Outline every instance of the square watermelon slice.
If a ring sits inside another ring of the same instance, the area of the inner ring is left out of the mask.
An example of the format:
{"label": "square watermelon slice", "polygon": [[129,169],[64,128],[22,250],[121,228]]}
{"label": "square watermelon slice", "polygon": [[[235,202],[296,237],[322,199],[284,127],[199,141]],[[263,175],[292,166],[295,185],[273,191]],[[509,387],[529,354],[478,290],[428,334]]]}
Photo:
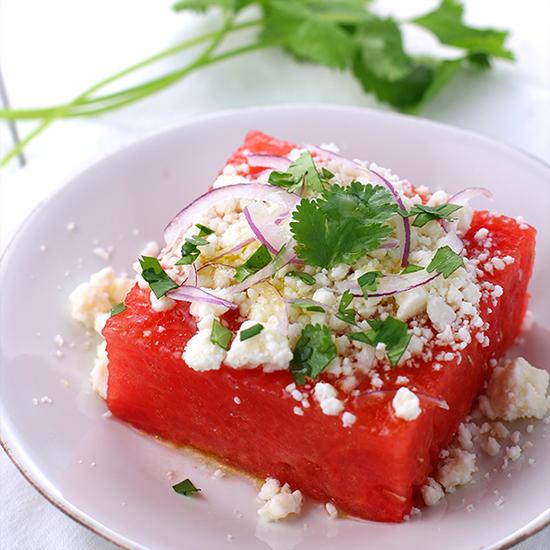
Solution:
{"label": "square watermelon slice", "polygon": [[[448,353],[443,343],[432,357],[417,360],[414,366],[399,366],[380,373],[384,380],[384,392],[373,393],[370,379],[365,379],[352,395],[346,397],[346,410],[357,417],[351,429],[343,427],[341,418],[325,415],[315,400],[304,415],[294,414],[296,402],[286,389],[293,381],[290,371],[266,373],[259,369],[239,370],[223,367],[217,371],[196,372],[182,361],[182,350],[198,328],[187,303],[178,302],[172,310],[157,312],[152,310],[148,292],[136,285],[125,298],[126,310],[108,320],[102,334],[106,337],[109,365],[107,404],[114,415],[141,430],[175,444],[190,446],[216,458],[221,462],[260,478],[274,477],[320,502],[332,502],[344,512],[362,518],[380,521],[399,522],[410,513],[415,493],[435,467],[441,450],[448,445],[489,376],[493,360],[501,358],[519,335],[528,300],[527,288],[534,260],[535,230],[510,218],[481,211],[475,212],[471,226],[464,238],[468,256],[476,258],[487,252],[475,237],[480,228],[490,231],[493,249],[510,259],[505,268],[482,272],[487,289],[500,288],[499,297],[489,291],[482,293],[480,315],[485,322],[483,327],[471,328],[471,341],[460,352]],[[248,152],[286,156],[294,146],[257,132],[251,132],[242,146],[227,163],[237,167],[246,164]],[[398,377],[405,377],[422,401],[422,413],[413,423],[397,417],[392,407],[392,398],[399,386]],[[235,328],[240,324],[237,315],[231,312],[223,316],[228,327]],[[442,408],[422,395],[435,396],[447,403],[448,408]],[[262,171],[257,166],[249,172]]]}

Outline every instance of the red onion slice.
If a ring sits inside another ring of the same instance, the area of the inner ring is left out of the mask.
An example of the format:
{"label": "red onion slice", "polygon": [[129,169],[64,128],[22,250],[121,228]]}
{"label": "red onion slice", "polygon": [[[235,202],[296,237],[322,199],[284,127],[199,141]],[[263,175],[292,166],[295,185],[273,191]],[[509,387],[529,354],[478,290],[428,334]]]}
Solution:
{"label": "red onion slice", "polygon": [[185,286],[190,286],[197,287],[198,281],[198,275],[197,270],[194,264],[191,264],[189,272],[183,284],[187,285]]}
{"label": "red onion slice", "polygon": [[225,256],[238,251],[256,240],[252,237],[228,249],[224,250],[216,256],[210,259],[209,264],[215,262]]}
{"label": "red onion slice", "polygon": [[[411,228],[409,219],[406,217],[400,216],[404,235],[402,240],[403,244],[401,264],[401,267],[406,267],[409,263],[409,259],[411,243]],[[368,170],[377,176],[384,184],[388,189],[401,210],[406,211],[405,206],[401,197],[392,183],[379,173],[373,170]]]}
{"label": "red onion slice", "polygon": [[252,203],[251,205],[244,208],[243,213],[251,229],[259,241],[267,247],[272,254],[276,254],[280,248],[289,240],[289,235],[277,222],[278,220],[273,220],[267,210],[262,204],[256,203]]}
{"label": "red onion slice", "polygon": [[287,158],[283,156],[279,156],[267,154],[251,154],[247,156],[247,160],[250,167],[255,167],[268,168],[273,170],[282,171],[286,171],[292,162]]}
{"label": "red onion slice", "polygon": [[[448,203],[456,204],[461,206],[465,206],[472,199],[483,196],[489,199],[491,199],[493,195],[488,189],[480,187],[470,187],[456,193],[448,198]],[[458,224],[456,221],[451,221],[443,220],[442,225],[447,232],[456,232]]]}
{"label": "red onion slice", "polygon": [[[388,275],[380,279],[380,282],[376,291],[368,293],[368,297],[376,298],[392,296],[424,285],[432,281],[439,276],[439,273],[429,274],[424,271],[419,271],[406,275]],[[351,281],[342,281],[335,284],[339,291],[350,290],[355,297],[362,297],[363,293],[357,280]]]}
{"label": "red onion slice", "polygon": [[167,296],[177,301],[196,302],[202,302],[226,307],[230,309],[234,309],[238,306],[233,303],[207,292],[202,289],[195,286],[183,285],[167,293]]}
{"label": "red onion slice", "polygon": [[191,203],[178,213],[166,227],[164,231],[164,237],[167,244],[171,244],[211,209],[225,201],[239,199],[259,200],[277,204],[286,210],[291,211],[299,201],[299,197],[280,188],[255,182],[247,182],[221,187],[207,192]]}
{"label": "red onion slice", "polygon": [[448,202],[454,204],[463,206],[473,199],[478,197],[483,196],[490,199],[494,195],[488,189],[480,187],[470,187],[458,192],[453,195],[449,197]]}

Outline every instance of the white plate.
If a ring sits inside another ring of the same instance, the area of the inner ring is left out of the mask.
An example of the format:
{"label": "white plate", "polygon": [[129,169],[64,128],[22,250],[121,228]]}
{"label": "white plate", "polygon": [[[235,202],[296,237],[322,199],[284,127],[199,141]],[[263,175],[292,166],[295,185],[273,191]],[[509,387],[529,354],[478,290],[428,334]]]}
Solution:
{"label": "white plate", "polygon": [[[344,520],[329,521],[321,506],[309,504],[301,518],[269,526],[257,522],[256,487],[239,476],[211,480],[212,469],[183,452],[165,446],[115,420],[104,418],[105,404],[91,392],[87,378],[94,354],[83,350],[83,330],[68,318],[67,297],[73,287],[106,264],[91,252],[96,245],[115,247],[110,264],[127,271],[146,240],[161,238],[161,229],[173,214],[205,189],[249,129],[258,129],[295,142],[337,142],[347,156],[371,159],[418,184],[455,190],[472,185],[488,186],[495,194],[493,208],[513,216],[522,215],[539,229],[537,262],[531,286],[533,297],[531,307],[539,324],[528,334],[523,353],[538,366],[548,368],[550,319],[548,274],[550,270],[550,192],[548,167],[522,153],[482,137],[423,120],[360,109],[325,106],[281,106],[222,113],[200,119],[143,140],[95,164],[68,183],[30,216],[7,250],[0,267],[1,308],[0,312],[2,432],[3,444],[25,475],[45,496],[77,520],[122,546],[156,549],[269,548],[280,550],[313,548],[320,550],[342,545],[348,548],[500,548],[526,537],[550,521],[550,439],[548,426],[539,422],[531,438],[536,445],[506,471],[496,471],[489,482],[479,475],[478,481],[451,496],[445,502],[400,525]],[[191,477],[203,491],[200,498],[186,499],[173,493],[166,471],[175,471],[175,478]],[[55,358],[54,336],[59,333],[75,348],[65,347],[65,357]],[[33,406],[32,399],[48,395],[54,403]],[[65,224],[75,221],[78,230],[68,233]],[[536,458],[537,467],[527,467],[526,458]],[[506,503],[499,509],[495,504],[501,495]],[[470,503],[476,507],[472,513],[465,509]],[[139,228],[140,237],[133,235],[132,229]],[[60,380],[70,381],[67,389]]]}

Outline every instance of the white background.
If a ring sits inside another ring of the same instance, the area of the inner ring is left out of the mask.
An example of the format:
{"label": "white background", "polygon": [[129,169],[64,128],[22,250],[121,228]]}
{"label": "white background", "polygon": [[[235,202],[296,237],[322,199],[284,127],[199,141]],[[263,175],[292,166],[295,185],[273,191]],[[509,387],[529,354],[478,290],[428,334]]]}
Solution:
{"label": "white background", "polygon": [[[383,108],[363,92],[351,76],[319,67],[299,64],[276,50],[256,53],[198,72],[169,90],[122,111],[91,120],[75,120],[56,123],[27,150],[27,166],[22,169],[14,162],[0,174],[0,247],[4,246],[12,233],[34,206],[69,176],[102,155],[144,135],[199,114],[227,108],[285,102],[327,102]],[[202,32],[212,26],[212,20],[171,12],[168,0],[48,0],[0,0],[0,64],[12,107],[40,107],[66,102],[96,81],[178,41]],[[467,128],[514,145],[550,162],[550,2],[546,0],[467,0],[467,20],[474,25],[507,28],[513,32],[509,44],[518,57],[515,64],[497,62],[493,71],[481,74],[462,73],[423,111],[422,116]],[[101,549],[114,547],[67,518],[41,497],[24,481],[2,452],[0,456],[0,549]],[[405,18],[433,7],[435,0],[380,0],[374,4],[383,12]],[[413,29],[407,29],[407,43],[417,52],[433,52],[440,48],[428,37]],[[550,545],[549,529],[516,547],[522,550],[537,550]],[[186,59],[184,54],[138,76],[142,79],[180,65]],[[6,124],[0,124],[0,145],[4,154],[11,144]],[[19,125],[19,132],[24,135],[34,124]]]}

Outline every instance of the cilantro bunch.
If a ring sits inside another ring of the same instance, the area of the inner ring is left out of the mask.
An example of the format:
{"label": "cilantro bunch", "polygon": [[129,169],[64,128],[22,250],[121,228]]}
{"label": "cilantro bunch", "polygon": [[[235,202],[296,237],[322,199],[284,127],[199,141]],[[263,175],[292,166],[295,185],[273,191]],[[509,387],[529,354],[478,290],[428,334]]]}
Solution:
{"label": "cilantro bunch", "polygon": [[[494,58],[513,60],[513,53],[506,48],[507,31],[473,28],[463,21],[463,6],[459,0],[442,0],[437,8],[430,12],[405,21],[378,15],[367,0],[179,0],[174,7],[176,11],[208,11],[208,17],[223,16],[218,29],[179,43],[110,76],[90,87],[68,103],[44,108],[20,109],[0,109],[0,119],[40,121],[36,128],[2,159],[0,166],[15,158],[28,144],[58,119],[86,116],[94,116],[112,111],[136,102],[171,86],[197,70],[253,51],[279,47],[299,61],[323,65],[333,69],[350,72],[366,92],[374,94],[379,101],[402,111],[416,112],[464,67],[487,69]],[[191,62],[152,79],[105,94],[103,89],[144,68],[202,44],[203,48]],[[442,44],[456,48],[456,54],[447,58],[433,58],[412,55],[406,50],[402,38],[403,25],[419,27],[431,34]],[[223,47],[227,37],[246,29],[257,30],[252,39],[235,47]],[[293,182],[280,182],[290,186]]]}

